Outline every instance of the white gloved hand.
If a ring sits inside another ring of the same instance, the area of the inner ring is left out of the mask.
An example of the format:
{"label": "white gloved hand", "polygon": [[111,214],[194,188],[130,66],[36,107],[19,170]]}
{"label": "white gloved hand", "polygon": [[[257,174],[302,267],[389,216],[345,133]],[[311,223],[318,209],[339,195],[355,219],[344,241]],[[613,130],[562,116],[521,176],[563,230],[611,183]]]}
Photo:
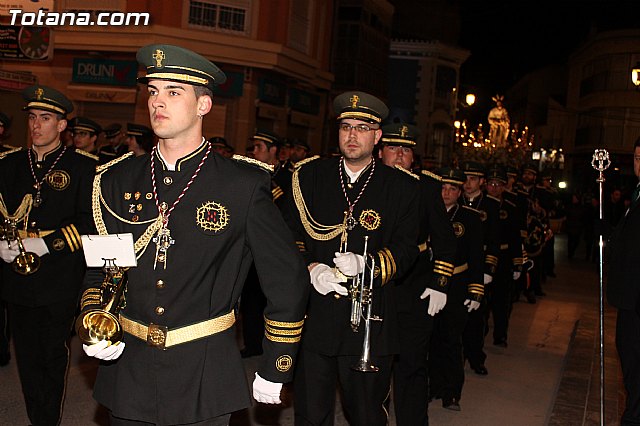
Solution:
{"label": "white gloved hand", "polygon": [[310,279],[313,286],[320,294],[325,295],[331,292],[335,292],[343,296],[348,294],[347,288],[339,284],[345,281],[338,277],[337,277],[332,268],[324,264],[317,264],[310,272]]}
{"label": "white gloved hand", "polygon": [[24,238],[23,241],[23,245],[26,252],[31,252],[41,257],[50,253],[43,238]]}
{"label": "white gloved hand", "polygon": [[434,316],[443,309],[445,305],[447,300],[447,296],[446,294],[430,288],[426,288],[420,297],[421,299],[425,299],[429,296],[429,300],[428,315]]}
{"label": "white gloved hand", "polygon": [[483,281],[484,285],[490,284],[493,280],[493,277],[490,275],[485,273],[483,276],[484,280]]}
{"label": "white gloved hand", "polygon": [[521,272],[517,271],[514,271],[513,274],[513,280],[518,280],[520,277],[521,276]]}
{"label": "white gloved hand", "polygon": [[334,265],[345,275],[349,277],[355,276],[361,273],[364,269],[364,260],[363,256],[349,252],[343,253],[335,252]]}
{"label": "white gloved hand", "polygon": [[83,344],[83,349],[85,353],[89,356],[99,359],[107,361],[114,360],[118,358],[123,352],[125,347],[125,343],[121,341],[114,344],[106,340],[103,340],[99,342],[92,345],[87,345]]}
{"label": "white gloved hand", "polygon": [[281,383],[275,383],[264,379],[255,372],[255,378],[253,384],[253,396],[256,401],[261,403],[270,404],[281,404],[280,395],[283,384]]}
{"label": "white gloved hand", "polygon": [[467,306],[468,312],[471,312],[478,309],[480,306],[480,302],[474,300],[468,299],[466,299],[464,303],[465,306]]}
{"label": "white gloved hand", "polygon": [[18,244],[16,240],[8,242],[4,241],[0,242],[0,256],[5,263],[11,263],[19,253]]}

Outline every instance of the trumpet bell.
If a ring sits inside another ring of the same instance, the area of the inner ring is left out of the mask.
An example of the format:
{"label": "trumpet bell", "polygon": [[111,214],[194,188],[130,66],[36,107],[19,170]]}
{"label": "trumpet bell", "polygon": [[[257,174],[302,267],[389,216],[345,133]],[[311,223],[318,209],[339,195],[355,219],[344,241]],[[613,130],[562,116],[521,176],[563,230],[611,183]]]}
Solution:
{"label": "trumpet bell", "polygon": [[121,325],[117,317],[108,311],[102,310],[93,310],[82,313],[76,321],[76,330],[79,338],[85,345],[91,345],[106,340],[114,344],[122,340],[123,332]]}
{"label": "trumpet bell", "polygon": [[34,253],[30,252],[20,253],[12,262],[12,269],[17,273],[21,275],[29,275],[37,272],[40,267],[41,263],[40,257]]}

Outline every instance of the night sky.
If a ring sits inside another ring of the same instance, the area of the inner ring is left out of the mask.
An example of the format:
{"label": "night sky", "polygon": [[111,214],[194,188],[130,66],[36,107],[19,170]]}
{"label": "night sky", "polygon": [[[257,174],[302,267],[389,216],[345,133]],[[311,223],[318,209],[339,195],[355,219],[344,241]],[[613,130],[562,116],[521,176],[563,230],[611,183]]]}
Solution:
{"label": "night sky", "polygon": [[459,45],[470,50],[472,54],[462,67],[461,76],[462,90],[468,89],[484,97],[497,93],[502,93],[530,71],[544,65],[566,62],[570,53],[587,39],[590,32],[611,29],[640,28],[640,1],[620,0],[558,0],[554,1],[508,0],[459,0],[461,19],[461,33]]}

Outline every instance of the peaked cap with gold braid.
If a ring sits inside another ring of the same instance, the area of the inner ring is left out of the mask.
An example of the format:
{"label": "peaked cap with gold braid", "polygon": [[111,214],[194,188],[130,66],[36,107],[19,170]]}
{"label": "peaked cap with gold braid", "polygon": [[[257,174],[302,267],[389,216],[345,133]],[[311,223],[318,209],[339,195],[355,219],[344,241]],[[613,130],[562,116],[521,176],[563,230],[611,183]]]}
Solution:
{"label": "peaked cap with gold braid", "polygon": [[371,123],[381,123],[387,116],[389,111],[387,106],[379,99],[372,95],[363,92],[355,91],[351,91],[343,93],[335,98],[333,105],[337,120],[348,119],[355,119]]}

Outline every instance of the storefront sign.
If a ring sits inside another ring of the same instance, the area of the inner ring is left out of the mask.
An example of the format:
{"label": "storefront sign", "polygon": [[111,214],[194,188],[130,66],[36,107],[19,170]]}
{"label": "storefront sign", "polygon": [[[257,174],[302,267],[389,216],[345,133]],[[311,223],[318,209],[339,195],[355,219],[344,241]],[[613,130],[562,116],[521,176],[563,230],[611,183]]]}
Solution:
{"label": "storefront sign", "polygon": [[53,46],[52,35],[52,29],[45,27],[25,27],[5,25],[0,25],[0,60],[47,60],[52,58]]}
{"label": "storefront sign", "polygon": [[285,105],[286,97],[286,87],[283,83],[273,80],[266,78],[261,78],[259,81],[258,93],[258,97],[261,101],[275,105]]}
{"label": "storefront sign", "polygon": [[72,80],[75,83],[126,86],[135,87],[138,65],[136,61],[111,60],[86,58],[74,58]]}
{"label": "storefront sign", "polygon": [[316,115],[319,111],[320,97],[311,93],[297,89],[293,88],[289,90],[289,106],[294,110],[306,113]]}
{"label": "storefront sign", "polygon": [[136,89],[121,89],[105,87],[81,86],[69,85],[66,92],[70,99],[77,101],[97,102],[120,103],[136,103]]}
{"label": "storefront sign", "polygon": [[34,13],[41,9],[47,11],[54,11],[54,0],[0,0],[0,15],[7,16],[9,15],[9,10],[15,9],[19,9],[24,13]]}
{"label": "storefront sign", "polygon": [[0,70],[0,89],[20,91],[25,88],[32,85],[36,84],[37,80],[36,77],[32,74],[24,72],[15,72]]}

